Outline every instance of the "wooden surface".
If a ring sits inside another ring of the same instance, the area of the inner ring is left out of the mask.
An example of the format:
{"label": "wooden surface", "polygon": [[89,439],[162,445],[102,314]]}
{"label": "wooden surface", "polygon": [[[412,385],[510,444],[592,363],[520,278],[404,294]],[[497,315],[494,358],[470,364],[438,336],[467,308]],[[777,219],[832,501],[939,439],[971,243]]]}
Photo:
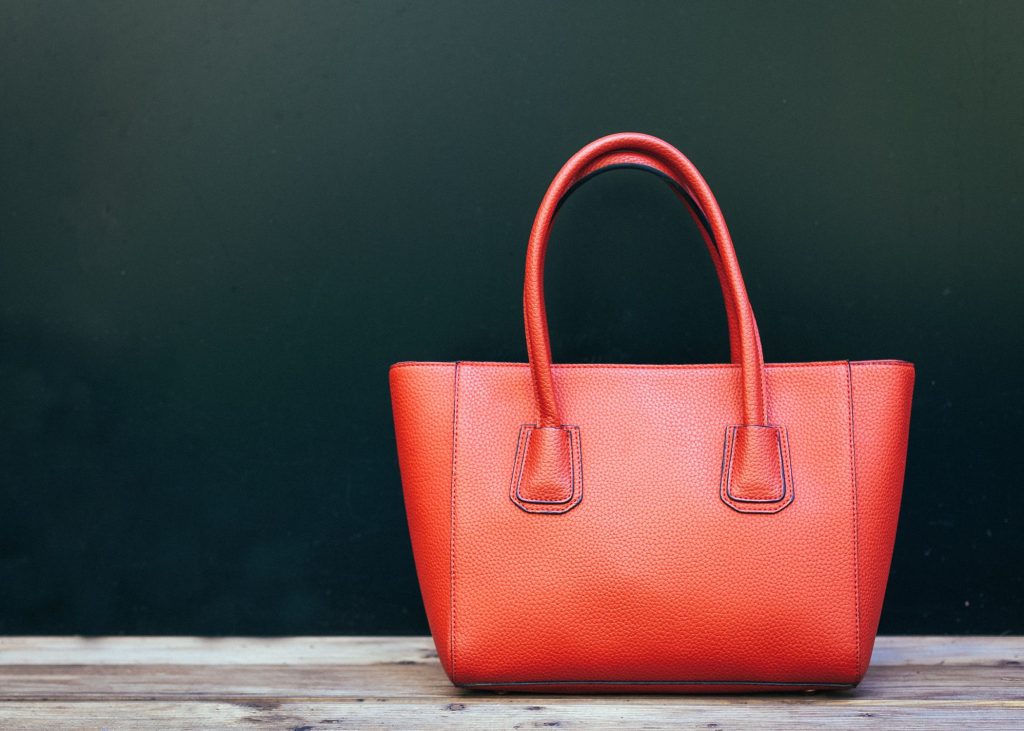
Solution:
{"label": "wooden surface", "polygon": [[287,729],[295,731],[386,728],[417,729],[581,728],[808,729],[812,728],[961,729],[977,727],[1024,730],[1024,637],[880,637],[867,677],[858,689],[833,693],[745,696],[604,696],[500,695],[454,689],[444,676],[429,638],[303,638],[265,639],[0,637],[0,729]]}

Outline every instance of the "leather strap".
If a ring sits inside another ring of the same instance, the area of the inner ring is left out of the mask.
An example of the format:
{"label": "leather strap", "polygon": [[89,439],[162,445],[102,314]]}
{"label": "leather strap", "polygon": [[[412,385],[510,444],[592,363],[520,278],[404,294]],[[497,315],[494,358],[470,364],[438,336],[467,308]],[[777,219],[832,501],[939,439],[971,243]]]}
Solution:
{"label": "leather strap", "polygon": [[671,145],[655,137],[638,133],[621,133],[604,137],[584,147],[566,163],[553,180],[541,202],[531,233],[527,253],[524,287],[524,315],[528,351],[541,428],[563,426],[551,377],[551,354],[543,290],[544,260],[554,217],[563,198],[587,177],[614,165],[629,164],[651,169],[667,177],[697,204],[691,212],[702,230],[718,272],[729,317],[730,340],[733,358],[741,366],[743,425],[767,425],[767,417],[763,358],[757,327],[727,227],[717,202],[701,175],[689,160]]}
{"label": "leather strap", "polygon": [[656,175],[665,181],[684,205],[697,226],[709,252],[721,287],[730,331],[730,361],[735,364],[740,364],[740,346],[738,340],[734,335],[737,331],[734,325],[735,315],[728,292],[717,244],[711,232],[706,216],[697,203],[685,180],[676,177],[670,169],[653,157],[643,152],[625,151],[606,154],[586,167],[558,201],[557,212],[571,195],[584,183],[600,174],[617,169],[632,169],[644,171]]}

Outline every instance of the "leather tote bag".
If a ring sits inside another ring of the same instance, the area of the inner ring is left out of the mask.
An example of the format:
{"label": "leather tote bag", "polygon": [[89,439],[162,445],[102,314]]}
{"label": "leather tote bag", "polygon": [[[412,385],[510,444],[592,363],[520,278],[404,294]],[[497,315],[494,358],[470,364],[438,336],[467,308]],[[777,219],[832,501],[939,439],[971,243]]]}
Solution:
{"label": "leather tote bag", "polygon": [[[708,185],[688,159],[666,142],[637,133],[606,136],[582,148],[560,171],[541,200],[526,254],[524,309],[528,363],[467,362],[395,364],[389,371],[398,454],[413,550],[428,619],[442,665],[454,685],[472,688],[558,692],[717,692],[786,691],[852,687],[860,681],[869,663],[886,585],[902,489],[914,373],[911,363],[894,360],[764,364],[757,326],[726,224]],[[553,364],[544,305],[543,266],[553,219],[565,194],[602,169],[639,166],[665,178],[689,207],[717,269],[728,318],[732,362],[712,365]]]}

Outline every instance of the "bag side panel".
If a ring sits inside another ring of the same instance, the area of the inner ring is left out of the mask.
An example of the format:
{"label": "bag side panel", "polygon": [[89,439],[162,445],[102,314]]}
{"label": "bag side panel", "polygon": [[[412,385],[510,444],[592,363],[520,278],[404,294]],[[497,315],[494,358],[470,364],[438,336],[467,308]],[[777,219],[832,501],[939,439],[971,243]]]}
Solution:
{"label": "bag side panel", "polygon": [[404,363],[392,367],[389,374],[397,448],[407,516],[419,583],[430,628],[440,660],[447,673],[451,674],[450,616],[451,568],[450,559],[453,410],[456,364]]}
{"label": "bag side panel", "polygon": [[850,363],[855,430],[855,456],[857,472],[859,535],[858,544],[860,573],[861,675],[868,667],[879,620],[891,561],[903,485],[915,368],[909,363],[883,362]]}

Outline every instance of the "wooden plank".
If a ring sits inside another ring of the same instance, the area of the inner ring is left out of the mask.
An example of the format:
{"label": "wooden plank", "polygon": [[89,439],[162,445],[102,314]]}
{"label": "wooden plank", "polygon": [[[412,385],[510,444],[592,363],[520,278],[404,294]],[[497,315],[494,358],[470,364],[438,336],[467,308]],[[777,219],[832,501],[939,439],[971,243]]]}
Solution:
{"label": "wooden plank", "polygon": [[[292,637],[282,638],[120,637],[41,636],[37,637],[0,637],[0,665],[116,664],[227,665],[290,664],[337,664],[358,665],[436,661],[436,653],[430,637]],[[1013,662],[1024,663],[1024,637],[970,636],[891,636],[877,638],[872,665],[921,664],[958,664],[987,665]]]}
{"label": "wooden plank", "polygon": [[850,728],[960,729],[982,725],[997,729],[1024,729],[1024,638],[917,638],[879,638],[871,670],[859,689],[834,693],[732,696],[607,696],[503,695],[454,689],[442,673],[429,638],[295,638],[269,639],[127,638],[7,638],[0,641],[0,729],[74,729],[259,728],[265,729],[414,728],[755,728],[759,729]]}
{"label": "wooden plank", "polygon": [[877,638],[872,660],[872,665],[927,665],[931,664],[942,665],[960,664],[979,665],[1007,665],[1024,663],[1024,637],[986,636],[886,636]]}
{"label": "wooden plank", "polygon": [[[351,699],[378,697],[439,700],[472,697],[482,703],[501,702],[517,695],[501,695],[480,691],[466,691],[452,687],[438,665],[409,665],[381,666],[371,671],[367,666],[326,665],[265,665],[259,666],[207,665],[0,666],[0,701],[61,698],[96,701],[112,699],[133,700],[161,699],[204,700],[263,698],[277,701]],[[854,703],[869,697],[893,700],[959,700],[1024,701],[1024,671],[1019,667],[949,665],[941,666],[874,666],[858,689],[828,693],[831,704]],[[594,696],[599,704],[609,696]],[[734,696],[718,696],[726,703]]]}
{"label": "wooden plank", "polygon": [[78,636],[42,637],[0,637],[0,665],[49,665],[72,664],[106,665],[113,664],[183,665],[337,664],[358,665],[436,661],[436,652],[430,637],[331,637],[227,638],[128,636],[91,638]]}
{"label": "wooden plank", "polygon": [[831,729],[921,729],[963,731],[964,727],[1019,731],[1024,716],[1017,710],[982,705],[962,708],[934,702],[905,705],[866,705],[855,708],[835,708],[825,703],[794,705],[779,701],[711,706],[700,700],[658,697],[657,702],[595,705],[581,699],[554,706],[541,699],[502,704],[389,702],[357,704],[333,702],[268,705],[215,702],[178,703],[160,702],[115,703],[21,702],[2,706],[4,728],[25,731],[128,729],[143,731],[162,729],[287,729],[291,731],[330,731],[336,729],[669,729]]}

